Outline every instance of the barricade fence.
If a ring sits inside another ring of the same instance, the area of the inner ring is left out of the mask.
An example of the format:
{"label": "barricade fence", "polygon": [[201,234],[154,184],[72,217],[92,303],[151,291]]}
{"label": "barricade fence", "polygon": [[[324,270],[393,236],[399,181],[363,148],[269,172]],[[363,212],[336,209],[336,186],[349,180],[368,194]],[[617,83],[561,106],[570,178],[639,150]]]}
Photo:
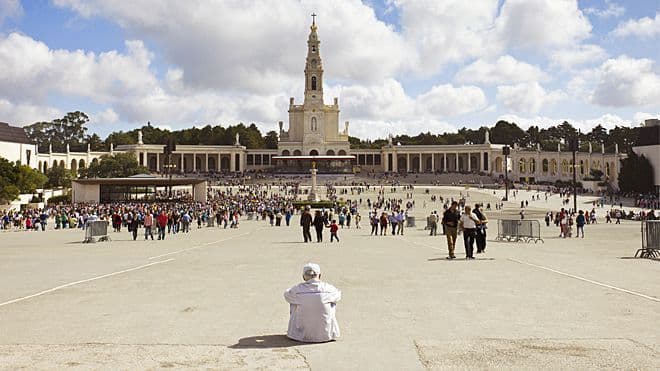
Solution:
{"label": "barricade fence", "polygon": [[517,242],[521,241],[526,242],[534,241],[536,243],[539,241],[544,242],[541,236],[541,223],[537,220],[529,220],[507,219],[498,219],[498,234],[495,240],[502,241]]}
{"label": "barricade fence", "polygon": [[637,250],[635,257],[646,258],[660,259],[660,220],[648,220],[641,222],[642,248]]}
{"label": "barricade fence", "polygon": [[109,222],[104,220],[98,221],[87,221],[85,228],[85,238],[83,243],[91,243],[96,242],[95,238],[98,237],[98,241],[109,241],[110,239],[108,235],[108,228]]}

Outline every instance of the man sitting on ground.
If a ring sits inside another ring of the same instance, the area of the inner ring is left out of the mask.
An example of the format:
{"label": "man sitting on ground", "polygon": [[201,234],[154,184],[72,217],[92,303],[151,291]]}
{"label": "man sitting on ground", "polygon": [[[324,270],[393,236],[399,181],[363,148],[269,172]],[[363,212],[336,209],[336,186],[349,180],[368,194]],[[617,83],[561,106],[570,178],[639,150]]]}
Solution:
{"label": "man sitting on ground", "polygon": [[307,342],[325,342],[334,340],[341,335],[336,318],[336,304],[341,298],[341,292],[333,286],[320,280],[321,274],[319,264],[308,263],[303,268],[303,278],[305,282],[295,285],[284,292],[285,299],[290,305],[290,319],[286,336],[296,341]]}

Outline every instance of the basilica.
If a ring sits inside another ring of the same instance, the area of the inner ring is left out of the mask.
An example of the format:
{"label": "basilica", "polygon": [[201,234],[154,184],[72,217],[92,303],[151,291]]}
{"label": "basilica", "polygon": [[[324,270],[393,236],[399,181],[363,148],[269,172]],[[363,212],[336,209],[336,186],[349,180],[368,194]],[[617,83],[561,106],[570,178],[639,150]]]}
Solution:
{"label": "basilica", "polygon": [[[621,159],[625,155],[618,152],[606,153],[603,145],[593,150],[590,143],[588,152],[578,152],[575,165],[572,159],[572,153],[560,146],[554,151],[531,150],[514,147],[506,158],[503,154],[504,144],[491,144],[487,134],[481,144],[449,145],[402,145],[392,143],[391,136],[388,144],[378,149],[351,149],[349,142],[349,121],[340,126],[340,104],[336,96],[329,105],[324,100],[323,62],[321,56],[321,43],[316,22],[312,21],[308,38],[304,72],[304,97],[301,105],[290,97],[288,109],[289,118],[287,127],[279,121],[278,149],[248,149],[240,143],[239,136],[233,145],[177,145],[175,151],[167,159],[164,153],[165,145],[144,143],[140,135],[137,144],[110,147],[110,152],[129,152],[135,155],[139,163],[155,173],[164,173],[166,169],[178,173],[248,173],[257,171],[279,173],[308,173],[311,166],[316,166],[320,173],[348,174],[361,173],[439,173],[443,172],[478,173],[498,178],[503,176],[506,169],[510,178],[524,182],[570,180],[575,168],[578,173],[578,180],[589,178],[591,169],[599,169],[615,188]],[[88,152],[37,153],[38,166],[43,172],[54,165],[76,170],[92,162],[108,152]]]}

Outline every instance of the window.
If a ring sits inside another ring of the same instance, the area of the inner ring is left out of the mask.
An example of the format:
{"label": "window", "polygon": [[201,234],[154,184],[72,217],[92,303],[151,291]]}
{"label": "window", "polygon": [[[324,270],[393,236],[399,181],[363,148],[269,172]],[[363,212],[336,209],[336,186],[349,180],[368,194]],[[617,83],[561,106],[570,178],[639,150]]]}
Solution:
{"label": "window", "polygon": [[311,81],[311,90],[316,90],[317,88],[317,81],[316,76],[312,76]]}
{"label": "window", "polygon": [[314,44],[312,47],[312,52],[315,53],[316,51],[316,47]]}

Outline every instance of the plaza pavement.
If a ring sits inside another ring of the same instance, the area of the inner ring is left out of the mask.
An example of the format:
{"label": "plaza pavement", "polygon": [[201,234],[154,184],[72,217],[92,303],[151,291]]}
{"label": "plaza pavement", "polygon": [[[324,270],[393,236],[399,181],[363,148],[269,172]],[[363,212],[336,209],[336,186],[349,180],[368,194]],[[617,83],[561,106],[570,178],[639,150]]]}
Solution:
{"label": "plaza pavement", "polygon": [[[545,243],[494,243],[495,221],[500,215],[517,216],[520,201],[530,195],[523,191],[500,212],[486,212],[492,222],[486,254],[473,261],[447,261],[444,236],[429,237],[421,220],[433,209],[441,210],[441,205],[430,203],[422,185],[415,189],[417,228],[405,229],[405,236],[369,236],[368,221],[363,218],[363,229],[340,230],[341,243],[302,244],[297,215],[291,227],[270,227],[264,222],[243,220],[238,230],[204,228],[158,241],[129,240],[129,232],[111,233],[112,242],[82,245],[82,231],[0,232],[0,369],[232,369],[399,370],[442,369],[660,369],[660,261],[629,259],[640,245],[639,222],[623,221],[621,225],[605,224],[599,211],[599,224],[587,226],[585,239],[559,239],[557,227],[542,227]],[[337,309],[342,338],[332,343],[304,345],[285,339],[289,308],[282,298],[282,291],[300,280],[301,266],[309,260],[321,264],[323,277],[344,292]],[[562,207],[557,195],[547,200],[531,202],[527,215],[540,217],[547,210]],[[494,201],[502,195],[471,189],[469,203]],[[458,187],[428,187],[431,193],[448,196],[469,191]],[[588,205],[590,198],[580,198],[581,205]],[[464,256],[462,245],[457,250],[459,259]],[[363,201],[374,194],[362,194]]]}

